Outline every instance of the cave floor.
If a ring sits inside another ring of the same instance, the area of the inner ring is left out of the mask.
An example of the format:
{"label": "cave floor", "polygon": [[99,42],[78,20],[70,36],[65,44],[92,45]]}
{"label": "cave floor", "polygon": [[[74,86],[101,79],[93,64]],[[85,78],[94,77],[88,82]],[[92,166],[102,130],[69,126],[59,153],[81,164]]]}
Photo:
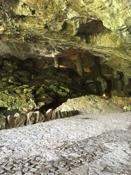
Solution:
{"label": "cave floor", "polygon": [[23,174],[28,175],[93,175],[131,175],[131,112],[119,112],[117,113],[104,114],[80,115],[68,118],[60,119],[23,127],[13,129],[3,130],[0,131],[0,175],[19,175]]}

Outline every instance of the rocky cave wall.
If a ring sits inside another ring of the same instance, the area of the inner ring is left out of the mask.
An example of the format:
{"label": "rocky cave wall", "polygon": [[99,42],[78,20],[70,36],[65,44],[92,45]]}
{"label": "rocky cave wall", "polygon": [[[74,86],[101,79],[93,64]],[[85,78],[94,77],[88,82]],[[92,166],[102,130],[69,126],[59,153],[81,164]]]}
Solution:
{"label": "rocky cave wall", "polygon": [[131,15],[131,2],[128,0],[125,1],[121,0],[93,0],[89,1],[83,0],[57,0],[53,1],[43,0],[15,0],[11,1],[7,0],[0,0],[0,56],[12,55],[24,59],[28,57],[43,57],[47,56],[56,55],[64,50],[68,48],[78,48],[85,49],[92,52],[92,54],[103,57],[106,63],[115,69],[124,72],[129,78],[131,75]]}

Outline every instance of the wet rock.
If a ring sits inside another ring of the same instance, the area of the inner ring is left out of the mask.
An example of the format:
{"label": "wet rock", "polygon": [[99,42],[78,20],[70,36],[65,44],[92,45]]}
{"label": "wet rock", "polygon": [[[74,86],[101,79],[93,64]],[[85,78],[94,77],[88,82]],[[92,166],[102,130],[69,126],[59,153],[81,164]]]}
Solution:
{"label": "wet rock", "polygon": [[57,119],[61,118],[62,114],[61,116],[61,111],[59,110],[57,111],[55,111],[55,113],[56,119]]}
{"label": "wet rock", "polygon": [[44,114],[43,114],[38,111],[34,111],[27,113],[26,120],[26,125],[34,124],[40,122],[44,122],[45,121],[45,117]]}
{"label": "wet rock", "polygon": [[60,109],[61,107],[62,106],[59,107],[54,110],[56,120],[58,118],[63,118],[70,117],[76,115],[77,115],[81,112],[79,110],[73,109],[67,110],[63,108],[64,109]]}
{"label": "wet rock", "polygon": [[52,109],[48,109],[45,114],[46,120],[51,120],[52,119],[52,115],[53,111]]}
{"label": "wet rock", "polygon": [[36,112],[39,117],[38,118],[38,122],[42,122],[46,121],[46,119],[45,115],[38,111],[35,111],[35,114]]}
{"label": "wet rock", "polygon": [[14,126],[12,127],[17,127],[24,126],[26,121],[26,115],[21,113],[16,113],[13,118],[14,118]]}
{"label": "wet rock", "polygon": [[55,110],[53,110],[52,113],[52,120],[55,119],[57,119],[57,116]]}
{"label": "wet rock", "polygon": [[[24,113],[23,113],[15,111],[4,111],[6,112],[2,115],[1,113],[0,120],[0,129],[6,129],[20,127],[27,125],[29,125],[34,124],[39,122],[43,122],[47,120],[44,114],[43,114],[38,111],[33,111],[26,113],[28,114]],[[49,121],[51,119],[50,117]]]}
{"label": "wet rock", "polygon": [[5,128],[13,128],[17,127],[24,126],[26,121],[26,115],[24,114],[18,113],[14,113],[16,114],[10,114],[4,118],[6,118],[6,123]]}
{"label": "wet rock", "polygon": [[35,116],[34,112],[29,112],[27,115],[26,121],[26,125],[34,124],[37,119],[36,118],[36,114]]}
{"label": "wet rock", "polygon": [[0,129],[5,129],[6,127],[5,128],[6,124],[6,117],[1,115],[0,118]]}

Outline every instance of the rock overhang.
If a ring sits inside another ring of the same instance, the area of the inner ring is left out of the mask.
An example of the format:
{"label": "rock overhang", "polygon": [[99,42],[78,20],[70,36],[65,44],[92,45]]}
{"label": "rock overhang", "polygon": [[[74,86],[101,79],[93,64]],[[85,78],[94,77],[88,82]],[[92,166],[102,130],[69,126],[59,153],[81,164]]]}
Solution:
{"label": "rock overhang", "polygon": [[81,0],[77,1],[71,0],[66,1],[62,0],[51,1],[45,0],[38,0],[40,1],[32,0],[22,0],[4,1],[2,0],[0,4],[0,15],[1,13],[0,22],[0,56],[5,57],[14,56],[21,59],[25,59],[31,57],[41,58],[44,57],[51,57],[52,53],[55,57],[59,53],[63,53],[64,50],[71,48],[84,50],[88,50],[93,55],[98,56],[102,58],[106,64],[112,67],[117,70],[122,72],[129,77],[131,77],[131,35],[130,31],[131,21],[131,13],[130,9],[131,5],[130,1],[126,0],[125,2],[116,0],[115,1],[105,0],[90,0],[92,1]]}

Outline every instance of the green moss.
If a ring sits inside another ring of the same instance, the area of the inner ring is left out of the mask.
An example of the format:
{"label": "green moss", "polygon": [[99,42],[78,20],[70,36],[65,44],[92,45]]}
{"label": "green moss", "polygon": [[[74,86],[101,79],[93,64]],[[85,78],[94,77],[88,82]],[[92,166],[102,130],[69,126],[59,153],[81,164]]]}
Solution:
{"label": "green moss", "polygon": [[74,90],[72,89],[73,85],[72,84],[76,81],[72,81],[71,76],[70,78],[67,70],[67,72],[61,71],[52,67],[52,68],[42,68],[37,67],[37,61],[39,60],[35,59],[35,60],[31,59],[23,61],[15,59],[11,58],[13,59],[6,59],[2,61],[1,66],[2,64],[2,68],[0,71],[0,107],[5,107],[9,109],[9,110],[13,110],[15,109],[22,112],[25,111],[29,111],[33,110],[38,109],[43,106],[55,103],[56,98],[57,99],[61,99],[65,98],[66,99],[71,95]]}
{"label": "green moss", "polygon": [[5,90],[0,92],[0,107],[6,107],[10,110],[11,108],[11,110],[16,109],[19,111],[27,111],[25,112],[35,109],[36,106],[33,95],[32,96],[32,91],[29,87],[21,86],[13,89],[11,89]]}
{"label": "green moss", "polygon": [[70,91],[69,88],[62,86],[58,84],[52,84],[49,86],[49,90],[54,92],[57,96],[62,97],[68,97]]}

